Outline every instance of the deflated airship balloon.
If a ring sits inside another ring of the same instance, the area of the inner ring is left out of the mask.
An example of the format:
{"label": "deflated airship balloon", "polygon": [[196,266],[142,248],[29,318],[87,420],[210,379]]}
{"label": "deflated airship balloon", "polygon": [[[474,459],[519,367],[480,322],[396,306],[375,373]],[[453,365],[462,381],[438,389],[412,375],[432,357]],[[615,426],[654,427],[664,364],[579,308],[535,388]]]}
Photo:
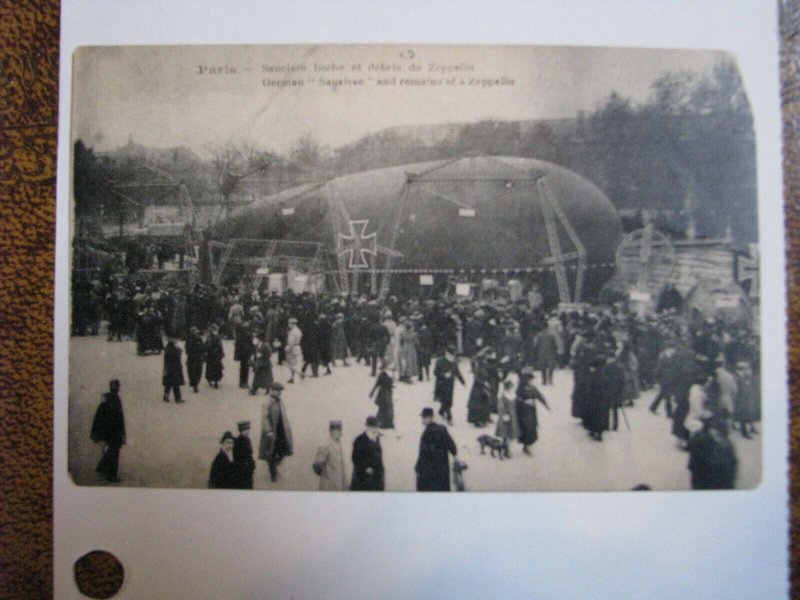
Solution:
{"label": "deflated airship balloon", "polygon": [[221,223],[214,234],[221,239],[244,238],[310,241],[322,243],[330,250],[331,269],[341,272],[376,271],[387,290],[419,280],[418,273],[452,274],[475,281],[496,275],[537,281],[547,296],[557,301],[591,301],[613,272],[615,251],[622,235],[619,217],[611,202],[595,185],[574,172],[551,163],[527,158],[488,156],[469,157],[403,165],[357,173],[291,188],[253,203]]}

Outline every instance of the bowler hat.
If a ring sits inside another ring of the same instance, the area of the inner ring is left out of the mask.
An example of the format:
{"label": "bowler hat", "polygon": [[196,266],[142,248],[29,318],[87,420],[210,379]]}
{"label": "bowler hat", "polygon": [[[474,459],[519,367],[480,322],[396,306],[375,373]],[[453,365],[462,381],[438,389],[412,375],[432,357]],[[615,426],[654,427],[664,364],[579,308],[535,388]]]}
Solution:
{"label": "bowler hat", "polygon": [[233,440],[235,438],[234,437],[230,431],[225,431],[223,435],[220,440],[220,444],[224,443],[225,441],[229,439]]}
{"label": "bowler hat", "polygon": [[249,430],[251,427],[250,421],[241,421],[237,423],[238,430],[241,432],[247,430]]}
{"label": "bowler hat", "polygon": [[340,420],[333,420],[329,422],[329,429],[332,430],[337,430],[341,431],[342,429],[342,421]]}
{"label": "bowler hat", "polygon": [[365,425],[368,427],[377,427],[378,425],[378,421],[376,417],[374,416],[368,416],[366,419]]}
{"label": "bowler hat", "polygon": [[429,407],[425,407],[419,415],[423,418],[433,418],[434,414],[434,413],[433,409]]}
{"label": "bowler hat", "polygon": [[284,387],[280,382],[273,382],[269,384],[269,388],[270,390],[281,391],[285,388]]}

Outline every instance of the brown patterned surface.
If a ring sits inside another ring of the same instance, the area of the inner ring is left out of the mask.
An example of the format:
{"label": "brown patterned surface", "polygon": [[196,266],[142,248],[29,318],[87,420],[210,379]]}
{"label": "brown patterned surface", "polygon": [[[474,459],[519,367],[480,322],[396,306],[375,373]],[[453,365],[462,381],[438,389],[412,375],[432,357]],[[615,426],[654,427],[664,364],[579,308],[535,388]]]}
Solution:
{"label": "brown patterned surface", "polygon": [[[52,597],[52,488],[51,471],[52,429],[52,308],[59,4],[56,0],[25,2],[0,1],[0,219],[0,463],[0,598],[28,598]],[[800,396],[800,130],[800,0],[783,0],[781,17],[786,205],[788,241],[789,328],[791,397]],[[800,451],[800,403],[791,402],[792,597],[800,597],[800,469],[797,465]]]}
{"label": "brown patterned surface", "polygon": [[0,598],[40,598],[52,596],[52,494],[51,489],[52,415],[52,307],[59,14],[59,3],[52,0],[16,3],[10,0],[0,0],[0,538]]}
{"label": "brown patterned surface", "polygon": [[792,597],[800,597],[800,507],[800,469],[798,465],[800,452],[800,404],[797,400],[800,395],[800,74],[800,0],[784,0],[781,4],[781,63],[784,158],[784,192],[787,240],[787,273],[789,330],[790,406],[791,429],[790,442],[790,479],[791,517],[790,538],[791,548],[791,585]]}

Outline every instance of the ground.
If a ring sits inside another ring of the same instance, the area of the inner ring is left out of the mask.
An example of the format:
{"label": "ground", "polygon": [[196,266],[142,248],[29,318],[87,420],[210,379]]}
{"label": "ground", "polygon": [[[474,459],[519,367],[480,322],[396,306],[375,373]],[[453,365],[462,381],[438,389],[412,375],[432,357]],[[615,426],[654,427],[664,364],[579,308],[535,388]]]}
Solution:
{"label": "ground", "polygon": [[[203,381],[196,395],[188,386],[182,387],[186,404],[163,403],[161,384],[163,355],[137,357],[134,342],[108,342],[101,336],[72,338],[70,348],[69,467],[75,482],[84,485],[108,485],[93,471],[101,451],[89,438],[94,411],[111,378],[120,378],[128,444],[122,448],[119,475],[122,486],[204,488],[223,431],[236,432],[237,421],[251,420],[253,445],[257,448],[265,392],[253,397],[238,387],[238,363],[233,361],[233,342],[225,342],[225,376],[217,390]],[[451,432],[461,457],[469,466],[465,476],[468,491],[527,491],[628,490],[643,482],[655,490],[689,490],[688,454],[678,449],[663,411],[657,417],[647,410],[654,391],[646,391],[626,412],[629,428],[621,418],[619,431],[605,433],[601,443],[592,440],[570,414],[571,370],[556,370],[553,386],[540,386],[553,412],[539,407],[539,438],[528,458],[515,443],[510,461],[481,454],[476,438],[483,433],[494,434],[493,425],[480,430],[466,422],[466,404],[472,378],[467,360],[460,364],[467,386],[456,385]],[[265,461],[256,461],[255,489],[316,490],[319,482],[311,467],[317,446],[326,439],[329,419],[343,421],[343,444],[349,475],[351,442],[363,429],[365,418],[378,410],[368,395],[374,382],[366,366],[352,366],[334,368],[333,374],[286,385],[283,396],[294,439],[295,453],[279,466],[280,480],[270,483]],[[382,439],[387,491],[414,491],[414,468],[422,426],[418,415],[423,407],[432,405],[432,382],[396,383],[394,398],[396,430],[384,430]],[[747,441],[734,431],[731,436],[739,461],[737,488],[754,488],[761,479],[761,435]],[[285,366],[274,366],[276,380],[286,384],[289,374]]]}

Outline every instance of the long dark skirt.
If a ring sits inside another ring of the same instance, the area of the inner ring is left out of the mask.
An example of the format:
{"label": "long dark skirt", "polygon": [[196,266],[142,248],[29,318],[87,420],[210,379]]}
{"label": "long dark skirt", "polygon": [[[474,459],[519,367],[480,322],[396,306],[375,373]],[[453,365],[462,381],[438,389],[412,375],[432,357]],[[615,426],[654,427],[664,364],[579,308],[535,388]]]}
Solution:
{"label": "long dark skirt", "polygon": [[190,386],[194,387],[198,385],[202,377],[203,367],[203,359],[187,359],[187,372]]}
{"label": "long dark skirt", "polygon": [[489,394],[482,383],[475,383],[471,390],[467,405],[468,410],[467,421],[479,427],[481,427],[488,423],[490,419],[492,404]]}
{"label": "long dark skirt", "polygon": [[387,393],[380,390],[375,402],[378,407],[378,411],[376,417],[378,421],[378,427],[382,429],[389,429],[394,427],[393,418],[394,420],[393,402],[391,392]]}

